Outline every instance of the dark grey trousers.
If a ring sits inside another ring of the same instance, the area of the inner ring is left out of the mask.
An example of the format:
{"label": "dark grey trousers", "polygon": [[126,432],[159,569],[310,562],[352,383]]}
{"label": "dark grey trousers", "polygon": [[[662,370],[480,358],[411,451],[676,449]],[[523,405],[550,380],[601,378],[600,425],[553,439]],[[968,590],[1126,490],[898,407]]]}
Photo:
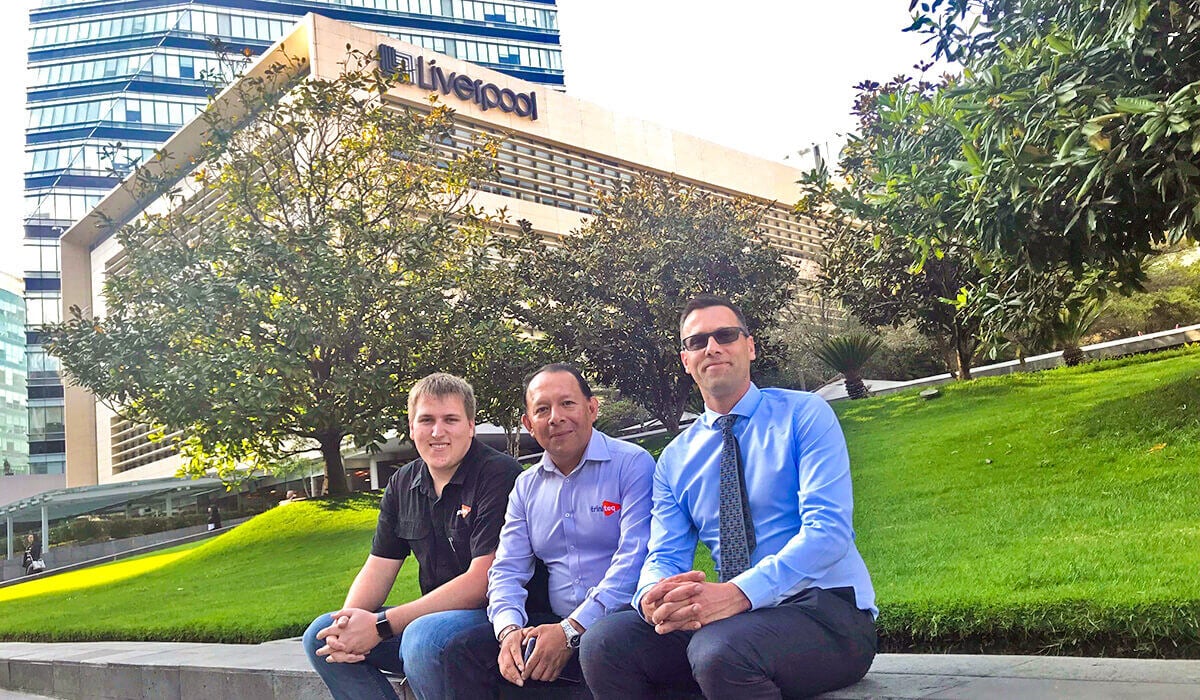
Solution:
{"label": "dark grey trousers", "polygon": [[826,590],[814,588],[796,594],[776,607],[754,610],[712,623],[695,632],[676,632],[661,636],[633,610],[602,618],[583,635],[580,659],[586,682],[596,699],[656,698],[666,690],[702,693],[709,700],[806,697],[854,684],[866,674],[877,651],[877,635],[871,612],[857,609],[851,588]]}

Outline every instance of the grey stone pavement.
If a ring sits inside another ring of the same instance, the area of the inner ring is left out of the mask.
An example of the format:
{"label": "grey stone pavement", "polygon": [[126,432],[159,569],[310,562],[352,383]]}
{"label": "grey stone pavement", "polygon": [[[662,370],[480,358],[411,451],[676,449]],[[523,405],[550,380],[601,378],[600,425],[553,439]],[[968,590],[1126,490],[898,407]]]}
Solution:
{"label": "grey stone pavement", "polygon": [[[42,696],[62,700],[326,700],[329,696],[303,655],[297,639],[248,645],[179,643],[0,643],[0,700],[36,700]],[[828,699],[893,698],[999,698],[1200,699],[1200,660],[1150,660],[1031,656],[918,655],[886,654],[878,656],[869,675],[855,686],[821,696]]]}

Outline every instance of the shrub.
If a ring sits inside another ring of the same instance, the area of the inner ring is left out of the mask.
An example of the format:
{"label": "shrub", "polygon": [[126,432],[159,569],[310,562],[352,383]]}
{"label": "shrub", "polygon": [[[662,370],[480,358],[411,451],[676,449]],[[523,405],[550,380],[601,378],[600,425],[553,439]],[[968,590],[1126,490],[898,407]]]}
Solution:
{"label": "shrub", "polygon": [[135,532],[134,521],[128,518],[118,518],[107,521],[107,533],[110,538],[115,539],[123,539],[132,536]]}
{"label": "shrub", "polygon": [[895,381],[906,381],[945,373],[951,370],[930,339],[923,335],[910,323],[894,328],[885,328],[880,330],[880,336],[883,342],[879,350],[866,364],[863,371],[865,377]]}
{"label": "shrub", "polygon": [[613,434],[625,428],[642,423],[651,419],[650,413],[629,398],[604,401],[600,406],[595,426],[599,430],[606,433]]}

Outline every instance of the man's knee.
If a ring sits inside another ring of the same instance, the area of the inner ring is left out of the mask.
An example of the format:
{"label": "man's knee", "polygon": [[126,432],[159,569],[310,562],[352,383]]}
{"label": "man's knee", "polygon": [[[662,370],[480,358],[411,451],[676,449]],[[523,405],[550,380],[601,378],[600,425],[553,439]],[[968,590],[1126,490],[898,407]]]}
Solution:
{"label": "man's knee", "polygon": [[587,668],[608,668],[614,665],[620,665],[631,648],[630,638],[649,626],[634,611],[624,611],[606,616],[595,622],[582,637],[580,648],[580,661],[587,675]]}
{"label": "man's knee", "polygon": [[332,624],[333,620],[331,614],[324,614],[315,619],[308,627],[303,636],[303,645],[306,652],[310,659],[324,661],[324,659],[316,655],[317,650],[324,646],[324,641],[316,639],[318,632]]}
{"label": "man's knee", "polygon": [[726,636],[720,634],[711,628],[703,628],[692,637],[687,649],[687,656],[694,678],[704,690],[732,683],[739,685],[763,676],[764,672],[745,655],[740,645],[734,643]]}
{"label": "man's knee", "polygon": [[453,668],[454,660],[446,652],[447,646],[455,639],[466,634],[470,628],[465,624],[447,624],[446,616],[461,616],[461,611],[451,611],[447,613],[434,613],[417,618],[405,628],[401,638],[401,654],[406,670],[411,673],[418,668],[434,668],[443,663]]}

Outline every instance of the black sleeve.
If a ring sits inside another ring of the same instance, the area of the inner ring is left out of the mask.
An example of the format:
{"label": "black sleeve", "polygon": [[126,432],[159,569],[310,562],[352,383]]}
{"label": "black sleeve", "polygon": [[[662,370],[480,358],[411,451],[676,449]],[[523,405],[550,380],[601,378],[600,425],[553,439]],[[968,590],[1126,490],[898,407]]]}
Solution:
{"label": "black sleeve", "polygon": [[396,472],[390,480],[380,504],[380,512],[370,554],[383,558],[402,560],[410,554],[411,550],[407,541],[398,537],[396,533],[396,523],[399,506],[398,477],[405,470],[401,469]]}
{"label": "black sleeve", "polygon": [[506,455],[501,455],[485,467],[479,486],[478,512],[473,522],[470,541],[471,554],[472,558],[493,553],[497,550],[500,531],[504,521],[509,496],[521,471],[516,461]]}

